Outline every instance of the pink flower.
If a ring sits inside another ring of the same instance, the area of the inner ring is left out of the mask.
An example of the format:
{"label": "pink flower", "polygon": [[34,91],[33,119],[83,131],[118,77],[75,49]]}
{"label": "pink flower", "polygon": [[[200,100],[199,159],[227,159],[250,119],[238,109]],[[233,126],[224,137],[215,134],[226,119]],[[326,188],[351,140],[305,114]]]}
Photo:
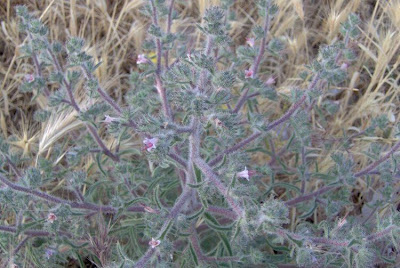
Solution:
{"label": "pink flower", "polygon": [[57,216],[53,213],[49,213],[47,219],[48,222],[53,223],[56,219],[57,221]]}
{"label": "pink flower", "polygon": [[223,126],[222,120],[221,122],[217,117],[216,119],[215,117],[214,122],[217,128],[219,128]]}
{"label": "pink flower", "polygon": [[340,219],[338,223],[338,226],[336,227],[340,228],[347,223],[347,221],[345,217],[341,219]]}
{"label": "pink flower", "polygon": [[245,76],[246,80],[248,78],[253,78],[253,70],[249,69],[250,70],[245,70]]}
{"label": "pink flower", "polygon": [[18,268],[19,266],[13,263],[12,265],[11,263],[11,268]]}
{"label": "pink flower", "polygon": [[31,83],[35,80],[35,79],[34,75],[30,74],[26,74],[25,77],[24,76],[26,82]]}
{"label": "pink flower", "polygon": [[253,38],[246,38],[246,44],[247,44],[252,47],[254,47],[255,43],[255,39]]}
{"label": "pink flower", "polygon": [[269,86],[275,84],[275,79],[273,77],[269,77],[265,84]]}
{"label": "pink flower", "polygon": [[255,171],[251,170],[247,170],[247,167],[244,167],[246,168],[242,171],[237,173],[237,176],[241,178],[244,178],[249,181],[249,179],[250,177],[255,175],[256,173]]}
{"label": "pink flower", "polygon": [[149,244],[152,248],[153,249],[159,245],[160,244],[160,240],[155,240],[153,237],[151,241],[149,241]]}
{"label": "pink flower", "polygon": [[152,139],[145,138],[143,141],[144,145],[144,149],[148,151],[149,152],[151,152],[151,150],[156,149],[157,141],[158,143],[158,138],[150,138]]}
{"label": "pink flower", "polygon": [[340,69],[345,71],[346,69],[347,71],[348,65],[347,63],[342,63],[341,67],[340,68]]}
{"label": "pink flower", "polygon": [[144,54],[139,54],[136,62],[138,64],[142,64],[149,63],[149,61],[145,56]]}
{"label": "pink flower", "polygon": [[118,119],[119,118],[108,116],[110,115],[105,115],[105,117],[104,122],[108,124],[114,121],[117,121]]}
{"label": "pink flower", "polygon": [[150,207],[146,206],[144,206],[144,210],[149,213],[153,213],[153,214],[157,213],[157,211]]}

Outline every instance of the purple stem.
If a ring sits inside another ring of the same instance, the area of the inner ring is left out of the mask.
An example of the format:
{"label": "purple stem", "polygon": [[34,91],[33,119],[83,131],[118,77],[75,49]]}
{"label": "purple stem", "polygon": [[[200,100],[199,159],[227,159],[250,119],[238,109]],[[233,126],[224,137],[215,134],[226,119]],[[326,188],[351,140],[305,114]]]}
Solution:
{"label": "purple stem", "polygon": [[396,226],[390,226],[385,229],[381,231],[370,235],[366,237],[366,240],[369,241],[373,241],[379,239],[388,234],[394,229],[395,229]]}
{"label": "purple stem", "polygon": [[232,197],[228,195],[228,191],[227,189],[222,183],[212,169],[204,160],[199,157],[194,159],[194,162],[199,169],[204,173],[206,177],[208,177],[217,188],[221,194],[225,197],[226,200],[238,217],[240,217],[244,216],[244,212],[240,205],[236,203],[236,202]]}
{"label": "purple stem", "polygon": [[215,206],[208,206],[206,210],[206,211],[221,215],[226,217],[227,218],[234,220],[238,219],[237,218],[237,214],[233,211],[229,209]]}
{"label": "purple stem", "polygon": [[337,186],[326,186],[312,193],[300,196],[296,198],[287,201],[284,203],[288,206],[293,206],[299,203],[307,201],[312,199],[329,191],[340,188]]}
{"label": "purple stem", "polygon": [[[173,118],[169,104],[166,94],[166,90],[163,86],[163,84],[161,78],[161,64],[162,50],[162,46],[160,38],[155,38],[156,42],[157,52],[157,57],[156,78],[156,87],[161,99],[162,106],[164,114],[166,117],[172,120]],[[153,0],[150,0],[151,5],[152,9],[152,13],[153,21],[154,25],[158,26],[158,21],[157,10]]]}
{"label": "purple stem", "polygon": [[[117,213],[118,209],[111,206],[107,206],[99,205],[94,204],[85,202],[86,203],[80,203],[59,198],[48,194],[41,191],[30,189],[16,184],[8,180],[4,176],[0,175],[0,181],[2,182],[12,189],[21,192],[35,196],[48,201],[52,203],[61,204],[66,204],[71,206],[71,208],[90,210],[99,212],[112,213]],[[142,206],[135,207],[137,206],[133,206],[128,208],[127,207],[127,211],[132,212],[146,212]]]}
{"label": "purple stem", "polygon": [[[261,42],[259,49],[258,55],[257,56],[252,67],[253,74],[254,78],[257,74],[259,67],[261,61],[264,55],[267,37],[268,35],[269,26],[270,22],[269,9],[269,4],[267,4],[265,12],[265,16],[266,16],[264,24],[264,35]],[[232,112],[233,113],[238,113],[241,108],[248,99],[247,95],[249,91],[249,87],[248,89],[247,87],[240,97],[235,107]]]}
{"label": "purple stem", "polygon": [[22,174],[16,166],[14,162],[12,162],[10,158],[9,159],[8,155],[4,155],[10,167],[13,171],[18,177],[22,177]]}
{"label": "purple stem", "polygon": [[[232,153],[247,145],[247,144],[251,142],[257,138],[263,133],[259,132],[258,132],[253,134],[249,137],[243,140],[237,144],[232,147],[225,150],[219,155],[213,159],[209,161],[209,166],[213,166],[223,159],[224,155]],[[266,132],[271,130],[277,126],[288,120],[299,107],[304,103],[306,99],[306,95],[304,95],[300,100],[293,104],[289,110],[280,118],[276,120],[269,124],[267,128],[265,130]],[[317,74],[310,85],[308,90],[309,90],[313,89],[316,85],[319,79],[319,74]]]}
{"label": "purple stem", "polygon": [[225,150],[219,155],[208,162],[209,165],[212,166],[216,165],[219,162],[223,159],[224,155],[226,155],[234,152],[240,149],[248,144],[260,136],[261,136],[262,133],[260,132],[255,132],[257,133],[253,133],[252,135],[233,146],[232,147]]}
{"label": "purple stem", "polygon": [[[176,218],[178,214],[184,205],[191,195],[193,190],[189,188],[185,188],[184,191],[175,203],[168,216],[165,220],[164,224],[160,230],[157,236],[160,237],[168,227],[170,220]],[[155,247],[153,250],[150,246],[148,249],[142,257],[136,262],[134,267],[137,268],[149,267],[146,265],[156,250]]]}
{"label": "purple stem", "polygon": [[388,153],[387,153],[381,158],[369,165],[367,167],[360,171],[354,174],[356,177],[360,177],[366,175],[376,168],[378,165],[385,161],[389,159],[392,154],[397,151],[400,147],[400,141],[398,141],[391,149]]}
{"label": "purple stem", "polygon": [[[36,54],[33,50],[32,52],[32,57],[35,67],[36,75],[40,77],[42,77],[42,75],[40,63]],[[50,94],[49,90],[45,87],[44,88],[44,92],[47,98],[48,96],[49,98]],[[30,41],[31,43],[33,39],[31,34],[32,33],[28,32],[28,37]]]}
{"label": "purple stem", "polygon": [[[392,154],[397,151],[400,147],[400,141],[393,146],[389,152],[382,157],[362,170],[354,174],[355,177],[361,177],[368,174],[374,170],[378,165],[385,161],[389,159]],[[338,188],[340,187],[334,186],[326,186],[312,193],[295,198],[285,202],[285,204],[289,206],[293,206],[299,203],[313,199],[313,198],[331,190],[333,190]]]}
{"label": "purple stem", "polygon": [[[46,236],[54,236],[56,235],[50,232],[39,230],[27,230],[22,232],[25,234],[31,237]],[[12,226],[6,226],[0,225],[0,231],[11,233],[17,233],[17,228]],[[71,238],[73,236],[67,232],[63,231],[59,231],[58,234]]]}
{"label": "purple stem", "polygon": [[253,69],[253,73],[254,77],[256,75],[258,71],[259,65],[264,55],[265,48],[266,44],[266,39],[267,39],[270,21],[269,10],[269,2],[266,7],[265,14],[266,17],[264,25],[264,35],[260,45],[260,47],[258,55],[254,63]]}
{"label": "purple stem", "polygon": [[[119,116],[122,112],[122,110],[119,106],[100,86],[96,89],[99,94],[117,113]],[[92,73],[90,72],[89,71],[85,65],[83,65],[81,66],[86,76],[86,78],[90,80],[94,78]]]}
{"label": "purple stem", "polygon": [[19,251],[31,237],[29,236],[26,237],[18,244],[14,250],[12,255],[16,255]]}
{"label": "purple stem", "polygon": [[185,168],[187,167],[187,164],[185,160],[183,159],[182,158],[182,157],[177,154],[173,153],[169,153],[168,156],[170,157]]}
{"label": "purple stem", "polygon": [[64,83],[67,90],[68,95],[70,100],[70,102],[69,102],[78,113],[80,112],[80,109],[74,97],[71,86],[66,79],[64,75],[64,71],[61,66],[57,58],[51,50],[50,48],[47,48],[47,50],[53,60],[54,63],[56,67],[57,71],[63,75],[63,83]]}
{"label": "purple stem", "polygon": [[[167,35],[170,34],[171,30],[172,20],[172,13],[174,5],[175,0],[171,0],[169,8],[167,24]],[[166,51],[164,55],[165,62],[165,66],[168,70],[169,64],[169,50],[166,50]]]}
{"label": "purple stem", "polygon": [[110,157],[113,161],[118,162],[119,162],[119,157],[111,152],[106,146],[101,139],[98,134],[96,130],[92,125],[88,124],[86,125],[89,131],[99,146],[100,146],[104,153],[105,154]]}

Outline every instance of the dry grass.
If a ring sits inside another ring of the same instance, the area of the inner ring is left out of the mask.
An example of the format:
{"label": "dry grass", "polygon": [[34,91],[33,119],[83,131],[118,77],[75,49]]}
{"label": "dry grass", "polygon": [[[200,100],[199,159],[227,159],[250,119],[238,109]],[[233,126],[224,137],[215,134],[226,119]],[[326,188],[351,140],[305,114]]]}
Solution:
{"label": "dry grass", "polygon": [[[18,88],[25,73],[33,72],[32,67],[26,59],[19,59],[18,47],[23,41],[19,33],[14,8],[15,4],[25,4],[49,26],[50,39],[64,41],[71,36],[78,36],[87,40],[87,49],[96,60],[103,62],[96,74],[104,88],[117,100],[122,101],[122,97],[129,88],[127,77],[130,70],[136,68],[135,60],[145,36],[147,20],[141,16],[139,10],[145,0],[44,0],[40,1],[22,0],[2,0],[0,7],[0,83],[1,87],[0,104],[0,126],[3,136],[15,136],[15,147],[27,154],[36,156],[50,150],[55,142],[81,126],[70,110],[53,116],[46,124],[40,125],[31,119],[35,109],[46,107],[46,102],[41,96],[32,101],[32,95],[19,93]],[[288,44],[285,56],[281,59],[270,58],[262,67],[262,75],[273,75],[277,78],[278,92],[287,93],[293,87],[302,85],[298,75],[316,54],[319,45],[332,43],[339,38],[339,28],[350,12],[357,12],[362,18],[362,39],[351,44],[358,53],[357,61],[348,71],[353,74],[344,85],[332,94],[332,98],[340,103],[339,112],[329,120],[329,125],[321,126],[316,115],[312,117],[314,126],[325,139],[341,135],[343,130],[355,133],[364,130],[377,115],[387,114],[393,124],[398,122],[399,65],[400,29],[400,0],[356,0],[352,1],[340,0],[276,0],[281,10],[273,22],[271,34],[275,37],[280,36],[285,38]],[[252,24],[259,21],[253,0],[237,0],[234,6],[238,14],[237,19],[232,25],[231,35],[237,44],[243,44]],[[203,13],[208,6],[218,4],[218,0],[179,1],[176,7],[181,15],[180,19],[174,21],[172,31],[193,29],[194,23],[199,22]],[[369,160],[359,152],[366,150],[371,140],[360,138],[355,143],[351,150],[360,167],[365,166]],[[320,159],[320,169],[325,170],[331,166],[331,160],[325,153],[317,154]],[[196,45],[201,39],[201,35],[197,33],[192,36]],[[382,136],[379,140],[390,145],[393,141]],[[88,103],[83,96],[80,103]],[[279,110],[280,104],[274,104]]]}

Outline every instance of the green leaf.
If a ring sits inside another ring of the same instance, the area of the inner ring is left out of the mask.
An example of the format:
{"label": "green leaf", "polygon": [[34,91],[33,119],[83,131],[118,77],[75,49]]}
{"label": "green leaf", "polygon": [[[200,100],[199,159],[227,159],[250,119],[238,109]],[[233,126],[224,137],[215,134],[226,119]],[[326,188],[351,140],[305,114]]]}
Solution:
{"label": "green leaf", "polygon": [[301,190],[297,187],[293,185],[287,183],[281,182],[277,183],[274,183],[273,187],[281,187],[291,190],[298,192],[296,193],[301,193]]}
{"label": "green leaf", "polygon": [[294,243],[300,248],[303,246],[303,241],[292,238],[288,233],[287,236],[289,239],[290,240]]}
{"label": "green leaf", "polygon": [[190,245],[190,252],[193,260],[197,267],[199,265],[197,256],[193,248],[192,243]]}
{"label": "green leaf", "polygon": [[100,153],[96,155],[96,162],[100,170],[103,174],[103,175],[107,176],[106,172],[103,170],[101,160],[102,153]]}
{"label": "green leaf", "polygon": [[74,249],[78,249],[85,248],[89,243],[87,242],[83,243],[80,245],[76,245],[67,239],[64,239],[63,242],[69,245]]}
{"label": "green leaf", "polygon": [[205,183],[205,181],[202,182],[197,184],[192,184],[188,183],[187,185],[191,188],[195,188],[196,189],[202,187]]}
{"label": "green leaf", "polygon": [[210,221],[206,219],[206,224],[212,229],[216,231],[231,231],[235,225],[237,223],[235,222],[230,223],[232,224],[226,225],[220,225],[215,224]]}
{"label": "green leaf", "polygon": [[242,218],[240,218],[237,222],[236,220],[236,224],[231,237],[231,241],[233,241],[237,236],[240,232],[241,228],[240,229],[240,224],[242,220]]}
{"label": "green leaf", "polygon": [[290,249],[288,247],[282,246],[278,246],[274,245],[267,240],[269,239],[267,239],[265,240],[269,247],[271,247],[273,250],[281,252],[290,252]]}
{"label": "green leaf", "polygon": [[226,235],[224,234],[218,233],[225,248],[228,252],[231,257],[233,254],[231,246],[229,241]]}
{"label": "green leaf", "polygon": [[200,210],[196,212],[191,215],[187,216],[187,219],[190,220],[196,219],[198,217],[203,213],[205,209],[204,210],[204,206],[203,208],[202,206]]}
{"label": "green leaf", "polygon": [[153,200],[157,205],[159,209],[162,209],[163,207],[161,202],[159,198],[159,193],[160,187],[158,184],[155,188],[153,196]]}
{"label": "green leaf", "polygon": [[148,203],[149,201],[149,199],[144,197],[138,197],[140,198],[136,198],[130,201],[125,203],[124,205],[127,207],[128,207],[134,204],[139,202]]}
{"label": "green leaf", "polygon": [[125,260],[129,260],[129,259],[126,255],[122,247],[119,242],[118,240],[117,245],[117,252],[121,259]]}
{"label": "green leaf", "polygon": [[173,223],[173,221],[174,220],[170,219],[168,224],[166,228],[163,233],[162,233],[158,239],[161,240],[163,240],[168,232],[170,231],[168,230],[172,227]]}
{"label": "green leaf", "polygon": [[300,216],[299,217],[303,219],[310,217],[314,212],[317,207],[317,203],[315,200],[314,203],[312,207],[309,211],[305,213]]}
{"label": "green leaf", "polygon": [[217,170],[225,165],[227,159],[227,155],[225,153],[223,159],[223,160],[219,165],[214,168],[217,169]]}
{"label": "green leaf", "polygon": [[[78,261],[80,265],[80,267],[86,267],[86,266],[80,254],[76,251],[74,251],[74,254],[78,260]],[[98,263],[101,264],[101,262]]]}
{"label": "green leaf", "polygon": [[204,214],[205,219],[211,222],[216,225],[219,225],[219,222],[214,218],[216,217],[213,217],[210,213],[206,212]]}

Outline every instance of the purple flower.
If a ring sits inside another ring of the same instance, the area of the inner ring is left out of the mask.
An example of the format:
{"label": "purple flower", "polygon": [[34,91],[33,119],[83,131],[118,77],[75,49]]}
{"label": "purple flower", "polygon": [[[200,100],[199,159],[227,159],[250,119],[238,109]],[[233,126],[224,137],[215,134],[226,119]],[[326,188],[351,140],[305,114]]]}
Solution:
{"label": "purple flower", "polygon": [[249,69],[250,70],[245,70],[245,76],[246,80],[248,78],[253,78],[254,76],[253,70]]}
{"label": "purple flower", "polygon": [[105,115],[105,117],[104,122],[108,124],[114,121],[117,121],[118,119],[119,118],[108,116],[110,115]]}
{"label": "purple flower", "polygon": [[51,223],[53,223],[56,219],[57,221],[57,216],[53,213],[49,213],[48,216],[47,221]]}
{"label": "purple flower", "polygon": [[254,47],[255,43],[255,39],[253,38],[246,38],[246,42],[250,47]]}
{"label": "purple flower", "polygon": [[144,145],[144,149],[148,151],[149,152],[150,152],[154,149],[156,149],[157,141],[158,143],[158,138],[154,138],[148,139],[150,138],[145,138],[143,141]]}
{"label": "purple flower", "polygon": [[29,83],[32,83],[35,79],[34,75],[30,74],[26,74],[25,77],[25,81]]}
{"label": "purple flower", "polygon": [[266,85],[268,85],[269,86],[274,84],[275,83],[275,79],[273,77],[269,77],[267,81],[266,80]]}
{"label": "purple flower", "polygon": [[47,248],[45,251],[45,255],[46,259],[50,259],[52,255],[53,255],[57,252],[56,251],[50,248]]}
{"label": "purple flower", "polygon": [[237,173],[237,176],[241,178],[244,178],[249,181],[249,178],[255,175],[256,173],[256,171],[251,170],[247,170],[247,167],[244,167],[246,168],[242,171]]}
{"label": "purple flower", "polygon": [[159,245],[160,244],[160,240],[155,240],[153,237],[151,241],[149,241],[149,244],[152,248],[153,249]]}
{"label": "purple flower", "polygon": [[346,63],[342,63],[342,66],[341,64],[340,69],[344,71],[348,69],[348,64]]}
{"label": "purple flower", "polygon": [[149,62],[149,61],[145,56],[144,54],[139,54],[137,60],[137,62],[135,63],[140,64],[144,64]]}

